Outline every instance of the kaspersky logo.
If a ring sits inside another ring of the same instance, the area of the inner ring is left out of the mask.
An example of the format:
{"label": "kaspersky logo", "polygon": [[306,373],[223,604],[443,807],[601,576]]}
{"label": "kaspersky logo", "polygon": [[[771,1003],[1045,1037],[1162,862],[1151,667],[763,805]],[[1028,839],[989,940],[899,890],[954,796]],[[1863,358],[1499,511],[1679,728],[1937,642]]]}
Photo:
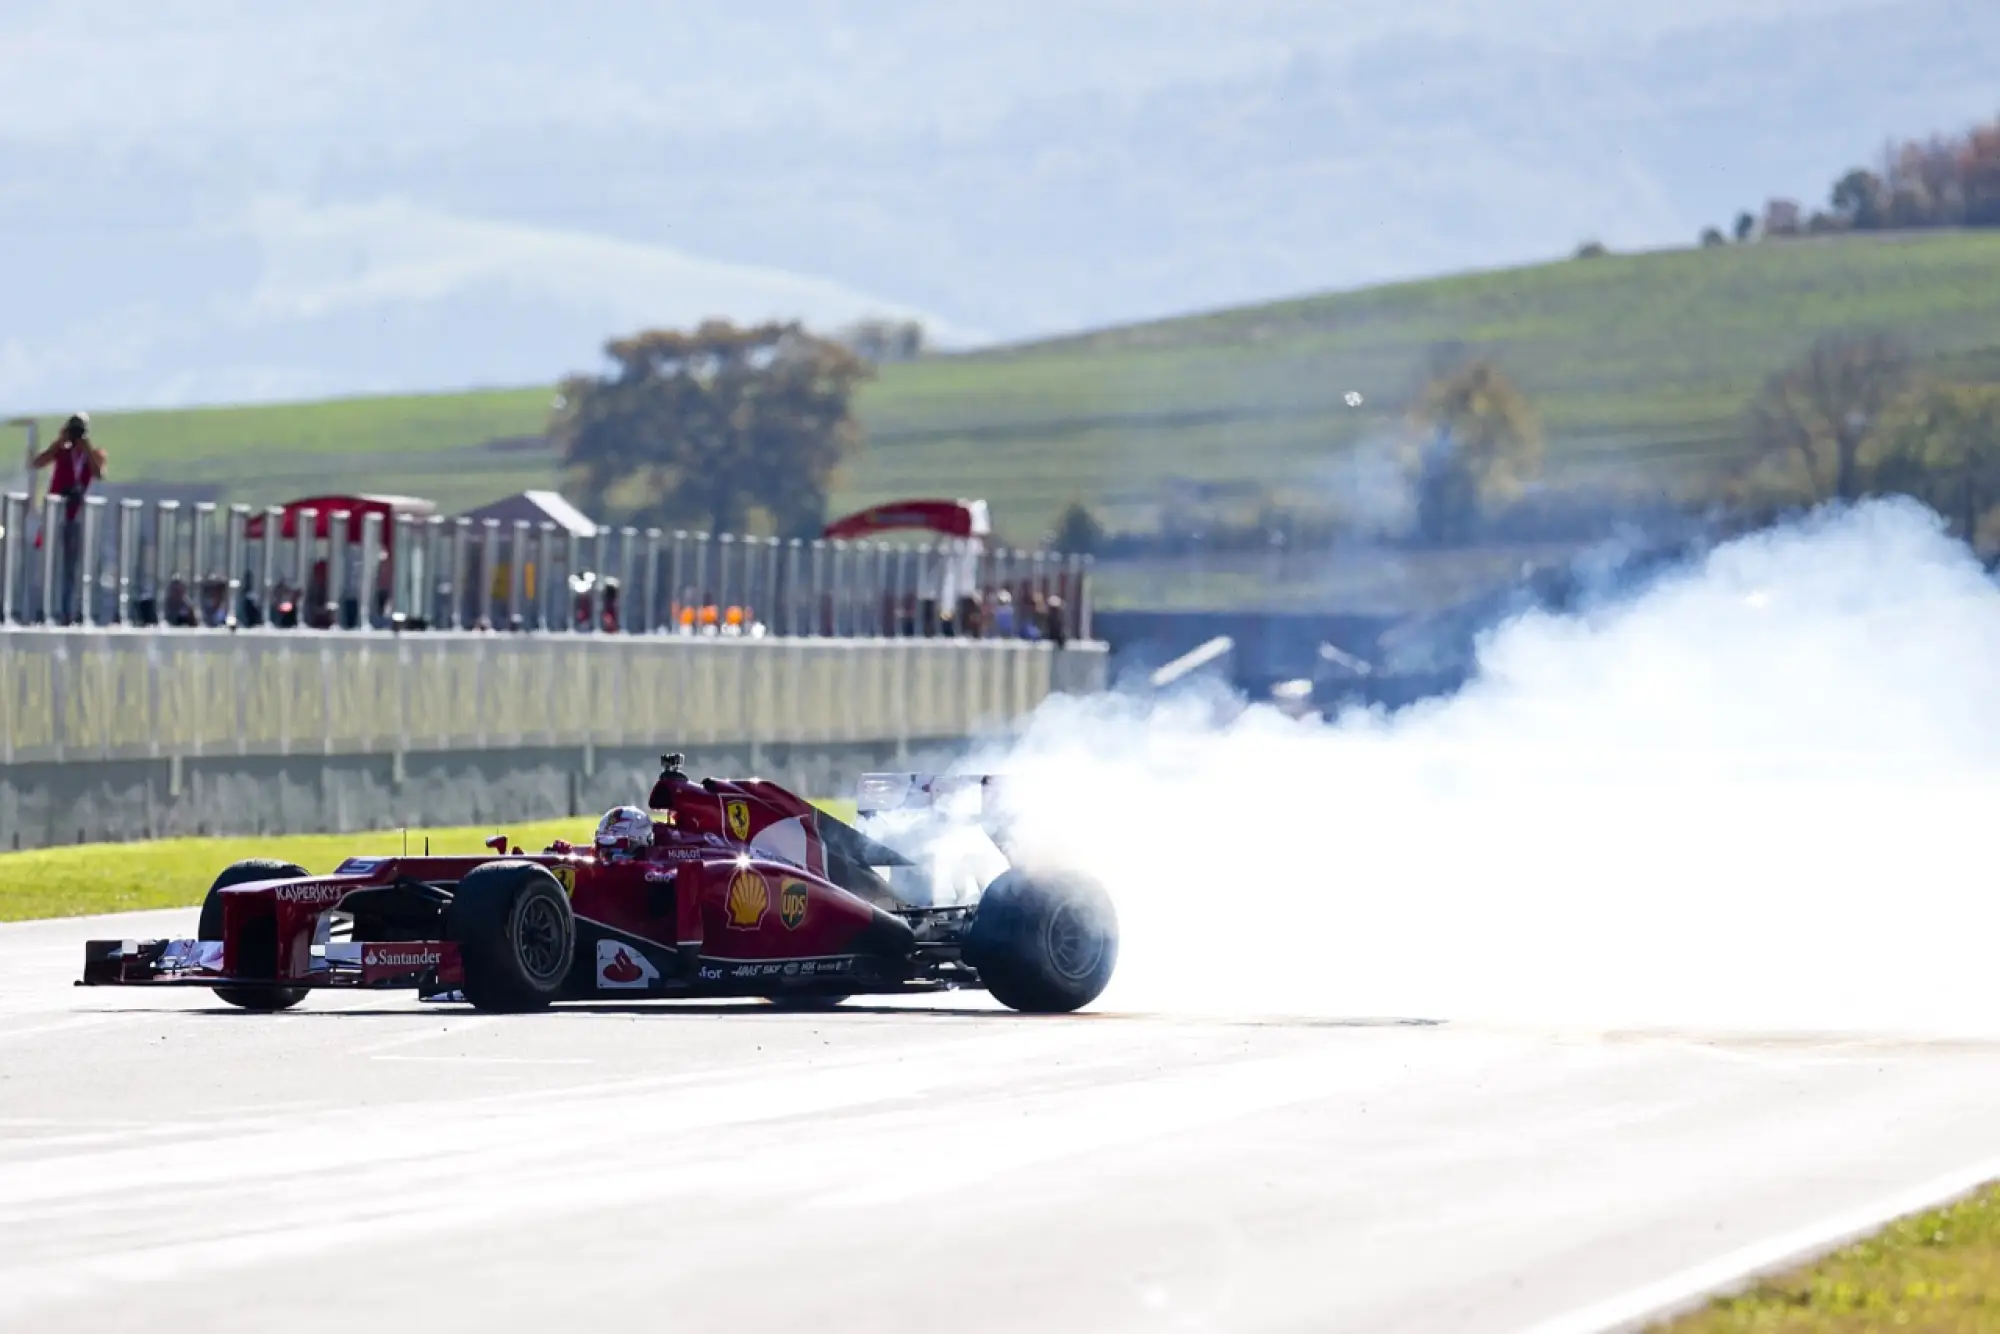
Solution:
{"label": "kaspersky logo", "polygon": [[309,884],[305,885],[281,885],[275,891],[275,897],[281,902],[321,906],[338,902],[353,886],[344,884]]}

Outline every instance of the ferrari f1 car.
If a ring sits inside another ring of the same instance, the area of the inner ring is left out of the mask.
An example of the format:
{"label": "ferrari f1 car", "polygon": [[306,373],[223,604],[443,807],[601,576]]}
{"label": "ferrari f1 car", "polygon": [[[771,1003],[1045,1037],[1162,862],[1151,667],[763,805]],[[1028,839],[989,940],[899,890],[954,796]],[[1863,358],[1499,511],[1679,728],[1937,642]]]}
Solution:
{"label": "ferrari f1 car", "polygon": [[768,780],[689,780],[678,755],[666,756],[646,810],[622,806],[607,815],[587,849],[559,841],[534,856],[495,837],[486,856],[355,856],[324,876],[278,861],[242,861],[223,871],[205,897],[194,939],[88,942],[82,985],[202,985],[244,1010],[286,1010],[317,988],[413,989],[424,999],[465,1001],[485,1011],[528,1011],[560,1001],[754,996],[803,1007],[832,1005],[849,996],[982,988],[1016,1011],[1070,1012],[1097,998],[1112,977],[1119,942],[1115,910],[1101,887],[1079,875],[1014,865],[995,778],[876,773],[863,779],[854,824],[839,820]]}

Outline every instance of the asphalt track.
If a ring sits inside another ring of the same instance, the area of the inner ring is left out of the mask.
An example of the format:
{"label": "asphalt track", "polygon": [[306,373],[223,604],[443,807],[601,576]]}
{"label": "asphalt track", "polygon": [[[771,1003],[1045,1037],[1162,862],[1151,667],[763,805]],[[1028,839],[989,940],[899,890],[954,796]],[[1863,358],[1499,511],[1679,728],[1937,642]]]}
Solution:
{"label": "asphalt track", "polygon": [[193,924],[178,913],[0,927],[0,1328],[59,1330],[674,1330],[1562,1330],[1596,1328],[1922,1194],[2000,1154],[2000,1043],[1523,1032],[1381,1018],[1339,1022],[1108,1013],[1049,1021],[997,1013],[982,999],[793,1016],[759,1006],[587,1008],[509,1019],[379,997],[315,997],[288,1016],[239,1015],[202,993],[72,989],[85,935],[172,934]]}

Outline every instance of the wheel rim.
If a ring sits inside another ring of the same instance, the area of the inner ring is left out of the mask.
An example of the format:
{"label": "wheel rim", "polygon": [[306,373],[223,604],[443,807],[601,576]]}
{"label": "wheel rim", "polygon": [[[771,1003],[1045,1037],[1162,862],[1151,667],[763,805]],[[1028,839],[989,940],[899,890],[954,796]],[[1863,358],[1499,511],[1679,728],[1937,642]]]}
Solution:
{"label": "wheel rim", "polygon": [[521,904],[516,924],[516,947],[519,960],[525,972],[538,982],[548,982],[561,976],[569,962],[562,919],[557,905],[544,896],[534,894]]}
{"label": "wheel rim", "polygon": [[1104,956],[1105,942],[1102,933],[1094,929],[1086,914],[1074,905],[1064,903],[1048,920],[1045,936],[1047,958],[1054,970],[1067,980],[1075,981],[1088,977],[1098,966]]}

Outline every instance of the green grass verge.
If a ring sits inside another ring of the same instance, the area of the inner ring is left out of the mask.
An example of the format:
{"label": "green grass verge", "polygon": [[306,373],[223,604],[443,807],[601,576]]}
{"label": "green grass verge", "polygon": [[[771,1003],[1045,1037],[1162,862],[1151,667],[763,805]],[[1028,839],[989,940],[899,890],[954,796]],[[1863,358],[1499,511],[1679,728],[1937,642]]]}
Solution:
{"label": "green grass verge", "polygon": [[1891,1329],[1979,1334],[2000,1333],[2000,1184],[1953,1205],[1896,1222],[1874,1236],[1791,1273],[1765,1280],[1742,1294],[1715,1300],[1702,1310],[1656,1328],[1663,1334],[1850,1334]]}
{"label": "green grass verge", "polygon": [[[1065,504],[1082,498],[1142,526],[1174,479],[1261,485],[1278,501],[1339,501],[1343,489],[1332,473],[1358,445],[1391,437],[1438,344],[1458,340],[1494,350],[1526,389],[1547,426],[1551,484],[1700,496],[1742,455],[1742,409],[1761,379],[1827,331],[1895,331],[1923,358],[1956,375],[2000,376],[2000,231],[1851,236],[1563,262],[1310,297],[885,368],[859,399],[869,443],[840,477],[833,504],[843,508],[914,492],[985,496],[1005,540],[1039,542]],[[427,494],[451,511],[558,478],[548,450],[519,441],[544,429],[551,389],[527,389],[172,412],[104,413],[98,432],[119,477],[218,480],[242,501],[274,501],[332,484]],[[1350,388],[1367,398],[1357,411],[1341,401]]]}
{"label": "green grass verge", "polygon": [[[91,844],[0,855],[0,922],[199,905],[218,871],[235,861],[253,857],[283,859],[322,874],[349,856],[401,852],[403,830],[356,834],[168,839],[144,842]],[[408,847],[420,852],[428,836],[432,853],[479,853],[486,839],[501,831],[526,851],[540,851],[557,837],[586,843],[594,831],[595,819],[581,818],[408,831]],[[842,819],[853,819],[852,802],[828,801],[817,803]]]}

